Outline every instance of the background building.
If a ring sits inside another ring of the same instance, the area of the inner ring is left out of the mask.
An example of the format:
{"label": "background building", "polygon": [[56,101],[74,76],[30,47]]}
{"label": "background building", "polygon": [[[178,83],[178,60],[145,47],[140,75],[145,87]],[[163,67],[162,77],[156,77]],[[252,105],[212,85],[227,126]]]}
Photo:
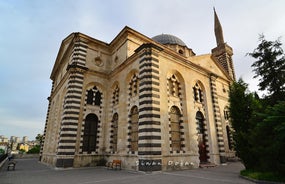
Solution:
{"label": "background building", "polygon": [[44,134],[44,142],[41,155],[41,161],[56,167],[78,167],[98,165],[105,159],[109,160],[118,159],[122,160],[123,168],[143,171],[150,170],[171,170],[177,168],[186,169],[196,167],[204,163],[211,163],[218,164],[235,155],[231,145],[230,127],[228,116],[228,98],[229,86],[235,79],[234,69],[232,61],[232,48],[224,42],[222,28],[215,11],[215,33],[217,44],[210,54],[198,55],[180,39],[173,35],[163,34],[150,38],[128,27],[124,28],[114,39],[111,43],[106,43],[88,36],[81,33],[73,33],[63,40],[51,74],[52,85]]}
{"label": "background building", "polygon": [[28,138],[29,137],[25,136],[22,138],[22,143],[27,143],[28,142]]}

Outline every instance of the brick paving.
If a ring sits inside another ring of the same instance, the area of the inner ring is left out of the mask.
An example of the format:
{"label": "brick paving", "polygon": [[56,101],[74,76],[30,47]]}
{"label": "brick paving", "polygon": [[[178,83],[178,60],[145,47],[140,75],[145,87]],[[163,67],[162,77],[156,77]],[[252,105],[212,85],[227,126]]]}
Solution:
{"label": "brick paving", "polygon": [[55,169],[38,162],[37,159],[16,159],[17,163],[15,171],[7,171],[7,162],[2,168],[0,172],[0,184],[177,184],[175,183],[184,184],[221,184],[225,183],[234,184],[242,184],[253,183],[239,177],[239,171],[244,168],[240,162],[233,162],[212,168],[187,170],[182,171],[162,172],[145,173],[125,170],[108,170],[103,167],[86,168],[60,169]]}

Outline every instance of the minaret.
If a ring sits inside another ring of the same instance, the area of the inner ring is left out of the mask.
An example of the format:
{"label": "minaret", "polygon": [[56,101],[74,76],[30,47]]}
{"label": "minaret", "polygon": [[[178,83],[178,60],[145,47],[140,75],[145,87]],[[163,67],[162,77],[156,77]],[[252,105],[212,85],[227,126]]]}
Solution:
{"label": "minaret", "polygon": [[219,20],[218,16],[217,16],[215,8],[214,9],[214,26],[216,41],[218,47],[219,45],[224,44],[223,32],[222,27]]}
{"label": "minaret", "polygon": [[228,73],[232,80],[235,80],[235,76],[232,59],[233,51],[231,47],[224,42],[223,33],[222,27],[216,12],[215,7],[214,10],[214,28],[217,46],[213,49],[212,48],[212,53],[213,55],[221,65],[227,73]]}

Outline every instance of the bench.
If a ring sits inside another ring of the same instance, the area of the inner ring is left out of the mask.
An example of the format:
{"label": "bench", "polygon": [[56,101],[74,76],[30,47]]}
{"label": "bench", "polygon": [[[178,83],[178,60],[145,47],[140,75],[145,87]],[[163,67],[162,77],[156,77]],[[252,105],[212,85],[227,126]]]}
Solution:
{"label": "bench", "polygon": [[113,169],[117,169],[115,170],[120,169],[121,171],[121,167],[122,161],[121,160],[113,160],[112,162],[108,162],[107,164],[107,168]]}
{"label": "bench", "polygon": [[8,172],[10,169],[10,168],[14,170],[15,170],[16,162],[14,161],[9,161],[7,167]]}

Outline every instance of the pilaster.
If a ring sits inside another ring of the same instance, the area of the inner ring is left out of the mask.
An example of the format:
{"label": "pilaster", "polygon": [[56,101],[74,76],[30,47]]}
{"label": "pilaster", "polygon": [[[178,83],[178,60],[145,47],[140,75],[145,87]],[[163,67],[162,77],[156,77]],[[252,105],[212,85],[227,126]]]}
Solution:
{"label": "pilaster", "polygon": [[217,77],[213,74],[211,74],[210,79],[210,83],[212,99],[213,109],[214,118],[216,130],[216,135],[218,147],[218,151],[220,155],[220,161],[221,163],[224,159],[225,151],[223,134],[223,130],[221,118],[220,110],[218,102],[218,98],[216,86],[216,79]]}
{"label": "pilaster", "polygon": [[139,87],[139,133],[138,148],[139,166],[139,170],[144,171],[154,171],[162,169],[161,152],[161,134],[160,111],[160,99],[159,76],[159,61],[157,52],[162,49],[151,44],[144,44],[136,51],[140,53],[139,66],[139,80],[140,78]]}
{"label": "pilaster", "polygon": [[87,49],[87,45],[78,39],[74,44],[71,64],[67,68],[67,72],[69,73],[69,77],[67,83],[67,90],[64,101],[62,118],[61,125],[60,134],[57,151],[57,156],[56,167],[72,167],[74,159],[77,133],[78,125],[79,122],[80,106],[83,93],[82,88],[83,90],[84,73],[87,69],[85,66],[86,57]]}

